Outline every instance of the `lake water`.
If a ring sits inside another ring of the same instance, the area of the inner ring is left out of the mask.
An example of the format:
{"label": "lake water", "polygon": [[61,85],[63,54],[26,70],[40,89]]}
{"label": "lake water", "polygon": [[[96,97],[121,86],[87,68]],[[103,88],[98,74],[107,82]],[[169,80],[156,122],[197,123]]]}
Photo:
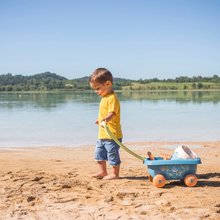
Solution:
{"label": "lake water", "polygon": [[[58,93],[14,93],[12,94],[0,93],[0,147],[22,147],[45,146],[78,146],[90,144],[94,144],[97,136],[97,125],[94,124],[97,117],[100,97],[93,93],[86,93],[60,92]],[[209,141],[220,140],[220,91],[210,91],[208,92],[128,92],[118,93],[121,103],[121,112],[122,126],[124,137],[123,142],[146,141]]]}

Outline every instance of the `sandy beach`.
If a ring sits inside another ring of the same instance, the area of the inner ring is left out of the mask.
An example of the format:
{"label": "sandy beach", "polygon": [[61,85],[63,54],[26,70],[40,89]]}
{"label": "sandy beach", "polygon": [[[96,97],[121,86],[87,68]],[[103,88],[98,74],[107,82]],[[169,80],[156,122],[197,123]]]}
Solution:
{"label": "sandy beach", "polygon": [[124,144],[139,154],[146,156],[147,151],[151,151],[156,157],[163,153],[172,154],[173,150],[166,147],[168,146],[184,144],[188,146],[200,146],[192,150],[202,159],[202,164],[198,165],[197,170],[198,184],[194,187],[186,187],[182,181],[168,181],[164,188],[157,188],[149,181],[147,168],[143,163],[121,149],[121,156],[122,162],[121,166],[120,179],[108,181],[104,180],[98,180],[91,177],[97,170],[97,166],[93,158],[94,146],[86,146],[78,148],[71,147],[25,148],[1,148],[0,153],[0,219],[68,219],[170,219],[220,219],[220,141],[216,142],[186,142],[184,143],[168,142],[126,143]]}

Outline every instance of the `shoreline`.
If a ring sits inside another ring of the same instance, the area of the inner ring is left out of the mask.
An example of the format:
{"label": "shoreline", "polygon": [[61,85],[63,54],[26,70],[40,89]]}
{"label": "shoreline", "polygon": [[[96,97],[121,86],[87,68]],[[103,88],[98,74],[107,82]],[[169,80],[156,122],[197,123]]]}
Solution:
{"label": "shoreline", "polygon": [[[66,89],[61,89],[59,90],[44,90],[40,91],[38,90],[24,91],[26,90],[20,91],[16,91],[18,90],[12,91],[0,91],[0,94],[33,94],[37,94],[62,93],[70,92],[71,93],[80,93],[82,92],[90,94],[94,94],[94,91],[92,90],[86,90],[80,89],[76,90]],[[180,92],[207,92],[216,92],[220,91],[220,89],[125,89],[117,90],[116,88],[115,92],[119,93],[126,92]]]}
{"label": "shoreline", "polygon": [[198,182],[195,187],[186,187],[182,181],[167,181],[165,188],[157,188],[151,183],[147,177],[148,173],[148,168],[139,160],[133,157],[123,150],[120,151],[122,161],[120,175],[120,179],[108,181],[98,180],[91,177],[97,170],[97,165],[93,158],[94,150],[94,146],[90,145],[82,147],[50,147],[18,148],[10,150],[0,150],[0,215],[2,219],[70,219],[168,219],[185,219],[190,217],[190,219],[216,219],[220,218],[220,204],[219,200],[220,196],[220,141],[200,142],[170,142],[163,141],[159,142],[135,142],[140,146],[135,148],[135,143],[125,143],[125,145],[141,155],[146,155],[149,150],[157,157],[161,153],[173,154],[174,149],[163,148],[164,146],[171,145],[179,145],[184,144],[188,146],[198,145],[202,147],[192,149],[203,162],[197,166],[197,172]]}
{"label": "shoreline", "polygon": [[[169,141],[129,141],[123,142],[124,145],[132,148],[147,147],[155,145],[156,148],[158,144],[161,148],[162,146],[165,148],[169,149],[173,149],[179,145],[190,145],[190,147],[195,148],[199,148],[206,143],[216,143],[220,142],[220,140],[204,140],[198,141],[200,140],[193,141],[195,140],[189,141],[191,140],[185,141],[177,141],[173,140],[171,141],[167,140]],[[95,146],[95,142],[91,144],[76,144],[62,145],[58,144],[56,145],[50,144],[42,146],[41,144],[33,146],[27,145],[28,146],[21,145],[23,146],[4,146],[2,147],[0,143],[0,151],[10,149],[10,150],[17,149],[33,149],[38,148],[42,149],[47,148],[81,148]]]}

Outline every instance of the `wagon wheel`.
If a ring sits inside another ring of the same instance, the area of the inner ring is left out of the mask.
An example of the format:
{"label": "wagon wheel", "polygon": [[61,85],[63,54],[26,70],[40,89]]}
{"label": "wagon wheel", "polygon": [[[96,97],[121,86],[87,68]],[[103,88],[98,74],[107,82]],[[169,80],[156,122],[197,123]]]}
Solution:
{"label": "wagon wheel", "polygon": [[150,175],[148,175],[148,178],[150,182],[153,182],[153,177]]}
{"label": "wagon wheel", "polygon": [[166,183],[166,178],[161,174],[157,174],[153,179],[153,185],[157,187],[158,188],[162,188]]}
{"label": "wagon wheel", "polygon": [[189,187],[192,187],[196,185],[198,180],[197,181],[197,177],[193,174],[189,174],[185,176],[184,181],[185,185]]}

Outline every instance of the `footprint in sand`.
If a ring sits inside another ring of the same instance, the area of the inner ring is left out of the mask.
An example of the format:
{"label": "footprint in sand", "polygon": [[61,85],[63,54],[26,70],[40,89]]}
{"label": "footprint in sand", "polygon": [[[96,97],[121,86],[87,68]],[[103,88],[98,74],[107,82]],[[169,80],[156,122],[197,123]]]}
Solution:
{"label": "footprint in sand", "polygon": [[62,187],[62,189],[67,189],[71,188],[71,186],[67,184],[64,184]]}
{"label": "footprint in sand", "polygon": [[35,200],[37,198],[33,196],[28,196],[27,198],[27,202],[31,202]]}
{"label": "footprint in sand", "polygon": [[32,179],[32,181],[36,181],[37,182],[41,180],[42,179],[44,178],[42,176],[38,177],[39,176],[35,177],[36,178]]}

